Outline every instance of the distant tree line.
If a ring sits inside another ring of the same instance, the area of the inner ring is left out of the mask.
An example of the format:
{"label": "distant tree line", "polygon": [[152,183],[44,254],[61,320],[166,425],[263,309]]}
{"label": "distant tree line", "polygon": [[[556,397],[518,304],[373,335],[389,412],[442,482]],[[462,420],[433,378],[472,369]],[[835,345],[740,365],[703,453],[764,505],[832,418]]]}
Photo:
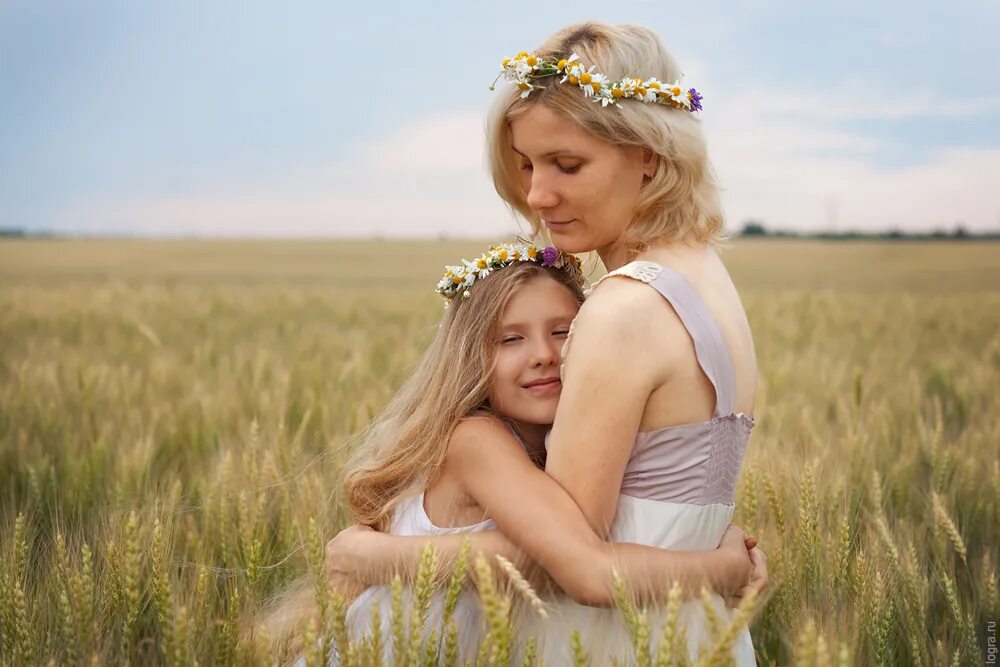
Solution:
{"label": "distant tree line", "polygon": [[768,230],[760,221],[750,220],[745,223],[739,235],[743,237],[772,238],[829,239],[844,240],[867,240],[871,239],[890,240],[1000,240],[1000,230],[972,233],[961,222],[950,230],[938,229],[928,232],[909,232],[898,229],[871,232],[854,230],[839,232],[826,231],[816,232],[805,232],[785,230]]}
{"label": "distant tree line", "polygon": [[[949,231],[940,229],[929,232],[908,232],[897,229],[883,231],[867,232],[852,230],[841,232],[805,232],[790,230],[769,230],[759,221],[750,220],[745,223],[739,235],[743,237],[854,240],[878,239],[883,240],[1000,240],[1000,230],[972,233],[963,224],[958,224]],[[44,237],[55,238],[65,235],[49,231],[37,231],[11,227],[0,227],[0,238]]]}

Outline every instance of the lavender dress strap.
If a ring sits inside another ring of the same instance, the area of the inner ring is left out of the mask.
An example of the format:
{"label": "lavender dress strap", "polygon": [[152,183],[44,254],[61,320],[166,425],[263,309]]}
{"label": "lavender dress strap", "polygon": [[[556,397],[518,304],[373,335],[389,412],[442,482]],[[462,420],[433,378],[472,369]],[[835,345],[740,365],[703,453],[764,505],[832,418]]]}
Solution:
{"label": "lavender dress strap", "polygon": [[703,371],[712,383],[716,393],[716,405],[713,417],[730,415],[734,410],[734,374],[727,346],[715,319],[701,297],[682,275],[663,266],[661,271],[648,283],[670,302],[693,340],[697,359]]}

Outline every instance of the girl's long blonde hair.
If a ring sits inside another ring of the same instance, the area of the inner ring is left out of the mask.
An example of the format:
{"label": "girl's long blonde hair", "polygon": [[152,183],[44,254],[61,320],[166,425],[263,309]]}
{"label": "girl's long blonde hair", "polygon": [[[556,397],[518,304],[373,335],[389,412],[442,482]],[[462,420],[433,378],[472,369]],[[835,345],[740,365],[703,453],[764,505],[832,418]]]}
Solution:
{"label": "girl's long blonde hair", "polygon": [[[585,296],[574,275],[567,270],[543,266],[530,262],[516,262],[477,281],[468,298],[456,298],[448,309],[432,341],[413,372],[379,416],[363,433],[360,444],[348,464],[343,490],[355,522],[386,532],[391,528],[394,509],[401,499],[419,492],[443,462],[452,432],[461,419],[480,409],[494,412],[489,404],[490,383],[497,345],[498,328],[505,308],[515,293],[531,280],[547,276],[564,285],[581,304]],[[296,637],[307,618],[316,616],[315,586],[309,576],[297,579],[267,604],[254,625],[271,639],[274,648],[283,647],[292,656],[302,649],[301,637]]]}
{"label": "girl's long blonde hair", "polygon": [[[511,146],[510,121],[541,103],[594,136],[620,146],[635,146],[650,149],[659,157],[656,172],[640,193],[632,220],[621,239],[622,246],[633,256],[656,241],[688,239],[712,243],[721,237],[724,223],[718,185],[708,159],[706,143],[696,114],[657,104],[623,101],[620,107],[602,107],[574,86],[558,83],[558,76],[532,81],[543,88],[522,99],[516,86],[497,86],[497,98],[488,116],[487,135],[488,163],[497,192],[513,210],[529,222],[535,235],[543,229],[539,215],[528,204],[520,180],[519,161]],[[615,80],[628,76],[672,82],[681,78],[680,68],[656,34],[643,26],[627,25],[612,26],[596,21],[561,28],[534,51],[541,57],[558,60],[577,53],[580,62]]]}
{"label": "girl's long blonde hair", "polygon": [[456,298],[446,312],[433,340],[418,363],[414,372],[364,434],[361,444],[350,461],[344,483],[345,500],[356,522],[384,531],[389,531],[394,508],[401,499],[419,492],[443,462],[451,435],[460,420],[479,410],[493,411],[489,403],[490,383],[497,344],[497,330],[505,308],[512,297],[525,283],[540,276],[549,276],[565,286],[582,304],[584,296],[574,277],[568,271],[527,262],[518,262],[477,281],[468,298]]}

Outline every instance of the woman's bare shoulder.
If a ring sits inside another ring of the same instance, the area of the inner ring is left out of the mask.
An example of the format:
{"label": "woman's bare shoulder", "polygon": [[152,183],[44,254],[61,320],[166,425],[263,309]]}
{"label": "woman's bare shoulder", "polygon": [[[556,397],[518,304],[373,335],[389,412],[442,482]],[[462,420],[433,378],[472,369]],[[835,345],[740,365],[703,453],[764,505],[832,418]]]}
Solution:
{"label": "woman's bare shoulder", "polygon": [[641,281],[616,276],[600,283],[599,287],[594,289],[579,311],[574,328],[576,334],[583,329],[585,335],[600,336],[606,340],[620,340],[638,343],[653,343],[671,337],[671,333],[679,335],[686,335],[680,319],[670,304],[658,291]]}
{"label": "woman's bare shoulder", "polygon": [[664,383],[682,360],[691,342],[686,329],[673,307],[658,291],[641,281],[616,277],[603,282],[591,294],[580,310],[573,327],[573,342],[564,349],[564,370],[574,366],[594,367],[594,375],[601,377],[616,368],[629,377],[639,385],[654,387]]}

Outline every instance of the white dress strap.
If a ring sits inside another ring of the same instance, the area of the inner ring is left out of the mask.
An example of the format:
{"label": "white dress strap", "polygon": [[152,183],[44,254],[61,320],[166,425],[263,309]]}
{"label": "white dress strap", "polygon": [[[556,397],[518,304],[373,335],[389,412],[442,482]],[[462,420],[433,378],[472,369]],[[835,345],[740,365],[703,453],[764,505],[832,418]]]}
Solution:
{"label": "white dress strap", "polygon": [[641,260],[636,260],[606,274],[596,281],[588,290],[588,295],[603,281],[608,278],[614,276],[626,276],[647,283],[653,281],[661,272],[663,268],[660,264],[653,262]]}

